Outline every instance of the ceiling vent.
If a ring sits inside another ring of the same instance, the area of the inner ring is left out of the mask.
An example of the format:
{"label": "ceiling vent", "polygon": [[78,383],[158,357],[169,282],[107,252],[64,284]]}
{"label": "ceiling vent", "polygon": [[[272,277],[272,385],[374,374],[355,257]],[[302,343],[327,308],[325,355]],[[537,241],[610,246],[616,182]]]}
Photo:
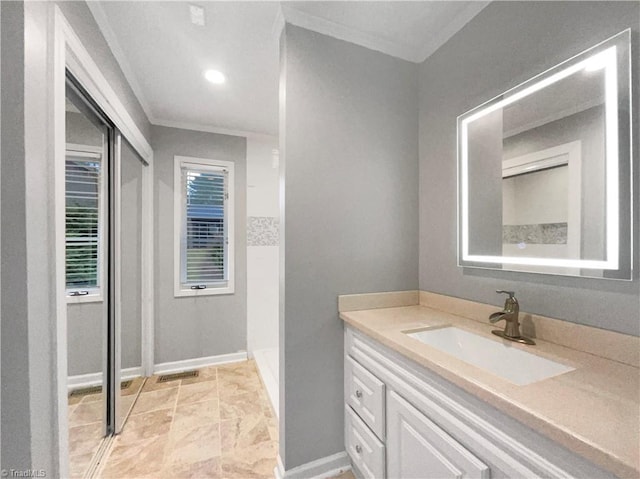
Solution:
{"label": "ceiling vent", "polygon": [[189,5],[190,17],[191,21],[194,25],[201,26],[205,26],[205,15],[204,8],[200,6],[194,5]]}

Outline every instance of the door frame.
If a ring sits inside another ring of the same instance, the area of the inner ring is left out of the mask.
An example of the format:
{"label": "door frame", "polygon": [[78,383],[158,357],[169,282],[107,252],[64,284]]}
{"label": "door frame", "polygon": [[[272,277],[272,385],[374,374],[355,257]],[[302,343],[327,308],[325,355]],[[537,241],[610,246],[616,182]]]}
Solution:
{"label": "door frame", "polygon": [[[153,306],[153,150],[133,119],[108,82],[57,5],[54,5],[51,54],[50,58],[52,75],[51,82],[48,86],[52,100],[49,112],[54,154],[55,242],[54,275],[54,289],[56,297],[55,333],[56,381],[57,385],[56,400],[58,423],[58,455],[59,473],[62,478],[68,476],[69,460],[67,394],[67,309],[65,279],[65,152],[66,148],[65,113],[65,99],[66,69],[70,72],[105,113],[140,156],[147,167],[143,168],[142,191],[142,285],[141,321],[142,325],[142,367],[144,376],[152,374],[154,361],[153,356],[154,333]],[[116,248],[115,262],[119,264],[119,248]],[[116,197],[116,205],[121,199]],[[118,303],[115,311],[119,311]],[[118,314],[115,322],[119,322]]]}

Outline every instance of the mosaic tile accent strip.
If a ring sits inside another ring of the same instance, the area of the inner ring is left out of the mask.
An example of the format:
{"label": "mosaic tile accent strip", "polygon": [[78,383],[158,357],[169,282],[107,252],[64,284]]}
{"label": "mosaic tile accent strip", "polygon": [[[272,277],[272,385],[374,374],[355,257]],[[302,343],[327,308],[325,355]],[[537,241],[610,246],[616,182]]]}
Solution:
{"label": "mosaic tile accent strip", "polygon": [[277,246],[279,243],[279,222],[277,217],[248,217],[247,232],[247,246]]}
{"label": "mosaic tile accent strip", "polygon": [[521,243],[532,244],[567,244],[567,222],[564,223],[533,224],[531,225],[503,225],[503,244],[517,244]]}

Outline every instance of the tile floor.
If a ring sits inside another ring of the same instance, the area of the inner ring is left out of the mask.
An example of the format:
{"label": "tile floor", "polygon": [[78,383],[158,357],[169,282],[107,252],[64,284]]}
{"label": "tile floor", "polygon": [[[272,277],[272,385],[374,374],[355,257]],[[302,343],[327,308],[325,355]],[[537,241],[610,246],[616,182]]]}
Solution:
{"label": "tile floor", "polygon": [[[83,477],[103,439],[103,413],[105,409],[103,395],[99,393],[79,396],[68,396],[69,444],[70,474],[72,478],[79,478]],[[130,408],[141,385],[144,378],[135,378],[128,387],[121,390],[123,410]]]}
{"label": "tile floor", "polygon": [[225,478],[229,479],[272,478],[278,450],[278,434],[277,423],[253,361],[246,362],[201,369],[199,377],[159,383],[155,376],[148,379],[121,434],[115,438],[100,467],[99,478],[109,478]]}
{"label": "tile floor", "polygon": [[334,478],[331,479],[355,479],[355,476],[351,470],[349,470]]}

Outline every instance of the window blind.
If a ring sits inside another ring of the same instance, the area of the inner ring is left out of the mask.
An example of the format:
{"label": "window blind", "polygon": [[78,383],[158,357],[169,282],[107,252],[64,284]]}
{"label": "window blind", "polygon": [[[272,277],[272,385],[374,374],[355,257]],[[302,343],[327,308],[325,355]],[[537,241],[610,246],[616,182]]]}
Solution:
{"label": "window blind", "polygon": [[228,198],[228,173],[225,169],[199,168],[190,165],[181,167],[184,208],[182,243],[182,284],[193,288],[225,282],[228,278],[227,271],[227,211],[225,203]]}
{"label": "window blind", "polygon": [[99,268],[100,230],[99,220],[100,212],[100,185],[101,165],[95,158],[87,159],[75,158],[68,155],[66,162],[66,281],[67,289],[94,288],[99,287]]}

